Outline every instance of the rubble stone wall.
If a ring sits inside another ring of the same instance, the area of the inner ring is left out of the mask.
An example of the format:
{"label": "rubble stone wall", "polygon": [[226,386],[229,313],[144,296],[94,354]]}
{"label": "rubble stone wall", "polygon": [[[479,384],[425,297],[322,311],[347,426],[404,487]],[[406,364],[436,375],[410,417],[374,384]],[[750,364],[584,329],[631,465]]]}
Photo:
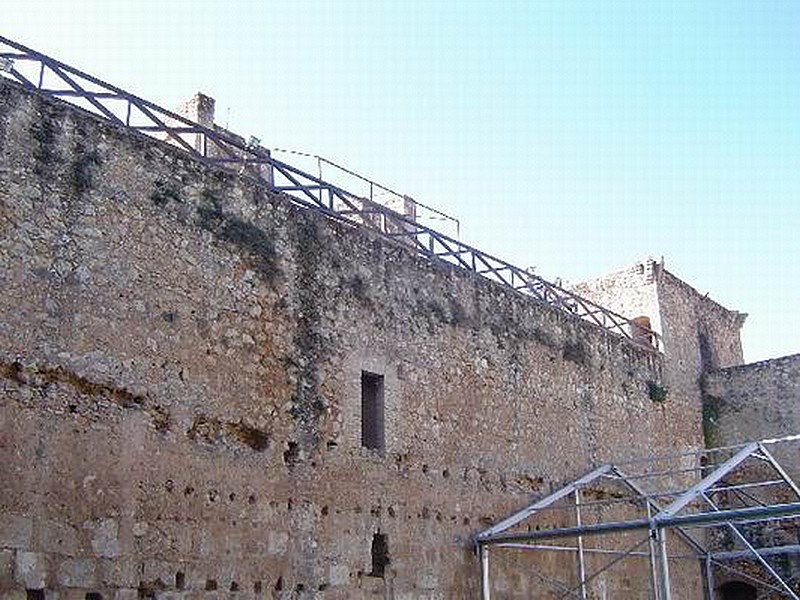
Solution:
{"label": "rubble stone wall", "polygon": [[[800,433],[800,354],[722,369],[705,374],[703,381],[704,403],[704,431],[708,446],[728,446],[761,440],[785,437]],[[747,532],[749,539],[756,547],[780,546],[796,544],[800,531],[795,521],[777,521],[772,523],[763,523]],[[795,481],[800,481],[800,464],[797,459],[800,442],[785,442],[766,445],[767,449]],[[763,502],[783,503],[796,502],[797,498],[786,485],[749,490]],[[800,572],[800,560],[796,554],[790,553],[774,558],[772,564],[786,579],[796,581]],[[751,462],[743,473],[753,481],[766,481],[779,478],[778,474],[765,464],[756,465]],[[765,573],[754,562],[742,560],[735,565],[739,569],[763,578]],[[731,574],[718,569],[716,575],[719,583],[732,578]],[[735,546],[730,539],[724,538],[728,543],[722,550],[729,550]]]}
{"label": "rubble stone wall", "polygon": [[[650,320],[652,330],[658,335],[660,347],[664,354],[664,368],[657,387],[653,390],[658,397],[676,403],[700,404],[702,395],[701,384],[703,373],[720,368],[742,364],[743,357],[740,339],[740,330],[746,315],[727,309],[692,287],[665,269],[663,264],[652,260],[646,260],[616,273],[576,285],[576,292],[629,317],[644,316]],[[687,427],[694,427],[699,434],[701,422],[689,424],[671,421],[668,425],[679,440]],[[681,411],[690,412],[694,409],[687,404]]]}
{"label": "rubble stone wall", "polygon": [[651,330],[660,334],[663,330],[658,302],[657,283],[660,268],[660,264],[652,260],[646,260],[614,273],[574,285],[573,290],[578,294],[631,319],[645,315],[650,321]]}
{"label": "rubble stone wall", "polygon": [[[688,401],[696,404],[702,404],[702,393],[701,386],[703,374],[709,370],[725,366],[740,365],[743,361],[739,332],[744,318],[740,313],[726,309],[662,268],[659,279],[658,295],[663,327],[664,363],[664,381],[668,396],[676,402]],[[680,435],[680,430],[687,425],[673,422],[671,426],[675,435]],[[693,423],[699,435],[702,428],[702,422]]]}
{"label": "rubble stone wall", "polygon": [[[764,439],[800,434],[800,354],[722,369],[707,374],[704,379],[704,389],[705,415],[710,442],[714,445],[730,445]],[[794,469],[795,476],[800,475],[796,455],[780,456],[782,464]],[[786,444],[786,452],[795,452],[799,444]],[[774,451],[780,455],[784,450],[778,446]]]}
{"label": "rubble stone wall", "polygon": [[[478,565],[470,542],[473,534],[603,460],[700,445],[698,403],[650,400],[647,384],[661,378],[661,357],[514,292],[445,264],[434,264],[367,231],[297,207],[242,178],[205,167],[167,144],[121,131],[113,125],[0,80],[0,589],[6,597],[90,600],[262,598],[473,598],[478,592]],[[384,375],[386,448],[383,455],[361,448],[361,372]],[[493,562],[493,586],[499,598],[549,598],[541,583],[513,560]],[[592,582],[594,597],[639,597],[649,584],[646,564],[609,571]],[[697,598],[697,575],[689,566],[673,598]],[[537,566],[574,574],[574,557],[547,556]],[[383,577],[375,572],[375,535],[386,536],[388,560]]]}

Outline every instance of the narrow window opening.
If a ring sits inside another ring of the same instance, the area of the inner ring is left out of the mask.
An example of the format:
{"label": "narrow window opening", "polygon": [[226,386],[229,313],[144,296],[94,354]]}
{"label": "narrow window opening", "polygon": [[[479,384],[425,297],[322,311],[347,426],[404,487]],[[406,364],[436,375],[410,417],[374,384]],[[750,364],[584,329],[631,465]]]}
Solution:
{"label": "narrow window opening", "polygon": [[361,380],[361,420],[362,424],[361,433],[361,440],[362,446],[383,455],[385,448],[384,410],[384,376],[362,371]]}
{"label": "narrow window opening", "polygon": [[215,579],[208,579],[206,580],[205,589],[207,591],[213,591],[217,590],[217,583]]}
{"label": "narrow window opening", "polygon": [[388,547],[388,539],[386,534],[377,533],[373,535],[371,550],[372,569],[368,576],[383,578],[385,575],[385,571],[390,562]]}
{"label": "narrow window opening", "polygon": [[183,590],[185,586],[185,574],[179,570],[175,575],[175,586],[177,590]]}
{"label": "narrow window opening", "polygon": [[26,600],[45,600],[45,594],[43,589],[26,589]]}
{"label": "narrow window opening", "polygon": [[96,592],[89,592],[85,594],[85,600],[103,600],[103,598],[101,594]]}

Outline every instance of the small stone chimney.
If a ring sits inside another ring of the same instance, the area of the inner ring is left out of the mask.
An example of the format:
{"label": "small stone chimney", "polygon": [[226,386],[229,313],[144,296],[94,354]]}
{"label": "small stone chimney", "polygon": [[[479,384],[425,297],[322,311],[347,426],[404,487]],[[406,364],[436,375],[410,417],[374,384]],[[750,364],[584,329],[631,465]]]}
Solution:
{"label": "small stone chimney", "polygon": [[[190,120],[210,129],[214,130],[215,104],[215,99],[199,92],[190,98],[177,107],[176,112],[180,115]],[[202,148],[203,140],[201,135],[195,135],[193,145],[198,152],[202,152]]]}

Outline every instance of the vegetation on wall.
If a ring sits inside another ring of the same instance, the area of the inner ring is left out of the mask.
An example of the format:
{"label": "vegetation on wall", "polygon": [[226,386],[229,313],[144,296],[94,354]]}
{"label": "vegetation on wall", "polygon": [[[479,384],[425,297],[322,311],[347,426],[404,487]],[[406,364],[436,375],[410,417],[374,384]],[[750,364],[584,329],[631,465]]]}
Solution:
{"label": "vegetation on wall", "polygon": [[651,401],[658,402],[665,402],[667,398],[668,394],[668,389],[654,381],[648,381],[647,384],[648,392],[648,396]]}

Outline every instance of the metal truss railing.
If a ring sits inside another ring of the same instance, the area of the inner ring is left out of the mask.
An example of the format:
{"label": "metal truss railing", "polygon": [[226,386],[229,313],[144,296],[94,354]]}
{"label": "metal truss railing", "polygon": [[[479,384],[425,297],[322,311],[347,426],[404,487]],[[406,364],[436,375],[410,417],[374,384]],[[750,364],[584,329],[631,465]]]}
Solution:
{"label": "metal truss railing", "polygon": [[428,224],[446,235],[454,235],[456,239],[460,239],[460,220],[427,204],[421,202],[406,194],[401,193],[333,161],[319,155],[291,149],[279,148],[270,148],[272,156],[290,156],[293,161],[298,160],[303,162],[295,162],[295,166],[302,168],[307,172],[314,172],[321,179],[352,192],[362,197],[400,213],[418,223]]}
{"label": "metal truss railing", "polygon": [[321,212],[330,217],[369,228],[392,240],[402,243],[428,258],[451,264],[513,289],[539,302],[591,323],[646,348],[659,349],[658,336],[621,315],[520,268],[437,231],[369,199],[358,195],[273,157],[268,151],[221,128],[204,126],[61,62],[4,37],[0,36],[0,74],[17,81],[27,88],[87,110],[119,126],[172,143],[201,161],[258,179],[272,191],[286,194],[293,203]]}

